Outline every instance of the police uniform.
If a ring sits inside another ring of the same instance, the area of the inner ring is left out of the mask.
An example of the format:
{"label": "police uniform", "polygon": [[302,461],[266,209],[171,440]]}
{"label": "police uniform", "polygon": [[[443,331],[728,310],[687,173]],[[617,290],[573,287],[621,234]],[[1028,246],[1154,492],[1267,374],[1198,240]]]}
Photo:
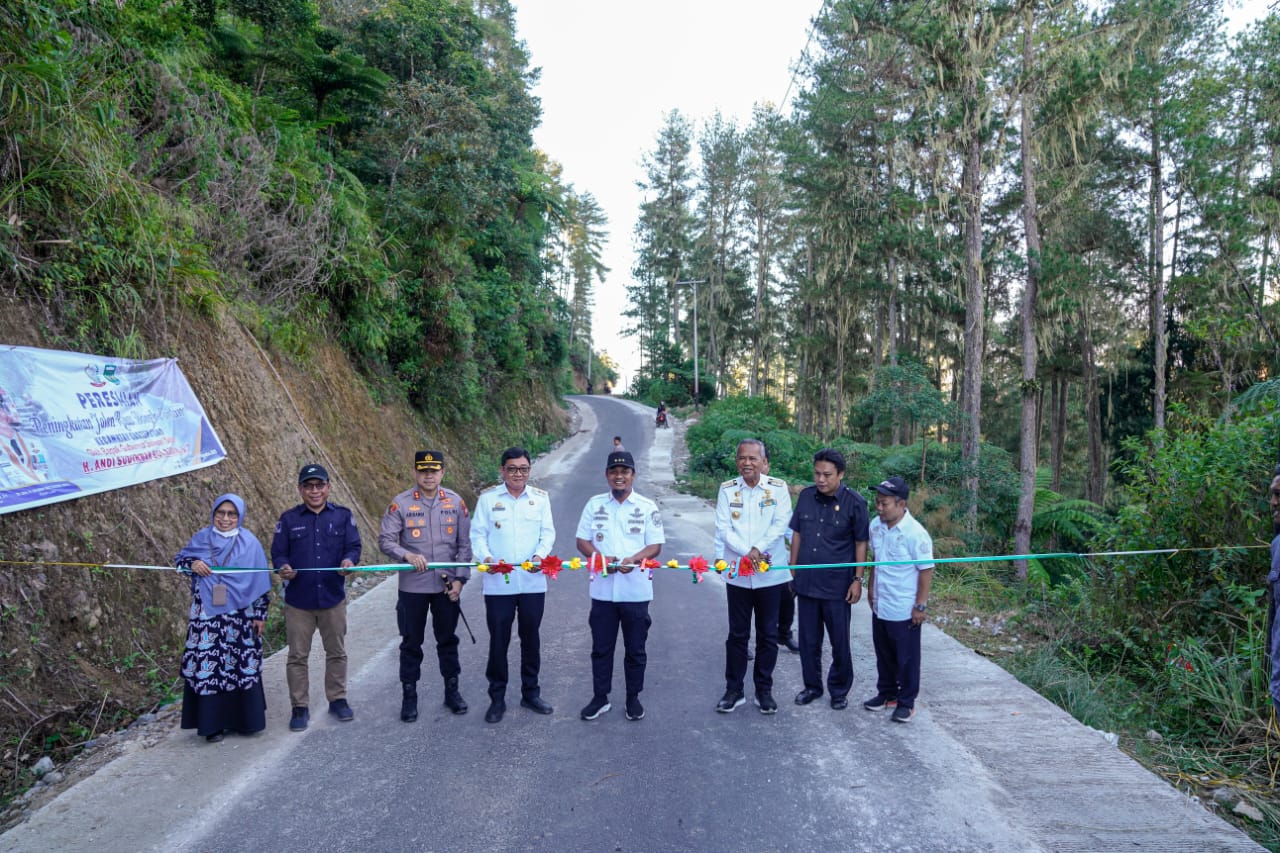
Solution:
{"label": "police uniform", "polygon": [[[400,680],[407,688],[416,684],[420,677],[426,622],[430,612],[441,676],[445,679],[446,691],[456,690],[460,667],[456,629],[461,605],[449,599],[445,586],[447,580],[456,579],[465,583],[470,577],[470,567],[463,566],[422,572],[404,571],[399,573],[397,621],[402,640],[400,647]],[[411,488],[395,496],[380,522],[379,549],[394,560],[406,561],[409,554],[420,554],[429,562],[471,562],[470,517],[462,498],[454,491],[440,487],[433,498],[427,500],[419,489]]]}
{"label": "police uniform", "polygon": [[[898,707],[912,709],[919,692],[921,651],[921,631],[912,624],[912,609],[916,602],[920,572],[933,569],[934,563],[908,563],[877,565],[874,570],[872,604],[872,636],[877,665],[877,694],[887,700],[897,699]],[[908,510],[893,527],[887,527],[878,516],[869,523],[870,545],[876,562],[933,560],[932,538]]]}
{"label": "police uniform", "polygon": [[762,475],[753,488],[740,476],[721,484],[717,500],[714,546],[716,559],[724,559],[732,568],[754,548],[768,556],[769,571],[729,577],[726,581],[729,633],[726,642],[726,692],[742,695],[747,664],[752,613],[756,622],[756,655],[753,678],[757,697],[771,695],[773,670],[778,657],[778,612],[782,594],[792,573],[784,568],[788,561],[784,540],[791,517],[790,493],[784,480]]}
{"label": "police uniform", "polygon": [[[799,640],[803,679],[806,691],[822,691],[821,657],[824,627],[831,640],[833,660],[827,677],[827,686],[833,703],[846,701],[854,677],[850,644],[850,606],[845,599],[856,573],[852,567],[797,570],[794,579],[799,620]],[[790,526],[800,537],[800,549],[794,565],[854,563],[857,543],[868,541],[869,516],[866,500],[842,482],[833,496],[822,495],[815,486],[806,487],[797,498]]]}
{"label": "police uniform", "polygon": [[476,560],[503,560],[515,566],[515,570],[506,575],[486,574],[482,582],[490,640],[486,675],[491,699],[503,699],[509,678],[507,656],[513,624],[517,619],[521,651],[521,695],[524,700],[539,698],[540,642],[539,630],[544,611],[547,580],[541,572],[528,572],[518,567],[525,560],[549,555],[554,546],[555,532],[549,496],[544,490],[527,485],[521,495],[513,497],[504,483],[482,492],[478,499],[470,533],[471,548]]}
{"label": "police uniform", "polygon": [[[610,570],[607,576],[593,575],[589,585],[592,602],[589,623],[592,633],[592,665],[594,694],[598,697],[607,696],[611,690],[614,655],[619,627],[623,634],[625,683],[628,699],[637,696],[643,689],[647,658],[645,645],[651,621],[647,608],[654,595],[650,571],[637,567],[628,573]],[[583,509],[576,534],[578,539],[589,540],[598,553],[622,559],[635,554],[647,546],[666,542],[661,517],[655,502],[633,491],[621,504],[608,492],[591,497]]]}

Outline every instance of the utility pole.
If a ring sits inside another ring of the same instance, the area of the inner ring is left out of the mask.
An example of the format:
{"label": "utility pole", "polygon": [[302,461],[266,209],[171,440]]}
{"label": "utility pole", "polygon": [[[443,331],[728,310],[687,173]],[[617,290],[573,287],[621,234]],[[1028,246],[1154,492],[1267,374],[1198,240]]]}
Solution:
{"label": "utility pole", "polygon": [[693,289],[693,359],[694,381],[694,399],[695,407],[699,407],[700,401],[699,374],[698,365],[698,339],[697,306],[698,302],[697,293],[697,285],[707,283],[706,279],[692,280],[676,281],[676,286],[692,285]]}

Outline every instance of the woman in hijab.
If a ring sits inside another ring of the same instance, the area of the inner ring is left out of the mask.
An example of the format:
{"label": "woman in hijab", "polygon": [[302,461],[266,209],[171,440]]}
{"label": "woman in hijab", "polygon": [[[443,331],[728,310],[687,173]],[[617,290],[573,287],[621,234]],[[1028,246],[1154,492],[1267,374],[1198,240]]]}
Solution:
{"label": "woman in hijab", "polygon": [[[185,683],[181,727],[194,728],[210,742],[220,742],[228,730],[248,735],[265,729],[265,697],[261,678],[263,630],[267,612],[271,582],[266,555],[256,536],[242,526],[246,504],[237,494],[224,494],[215,499],[208,526],[197,531],[175,558],[177,569],[191,572],[192,603],[181,670]],[[213,572],[213,568],[259,569],[263,571]]]}

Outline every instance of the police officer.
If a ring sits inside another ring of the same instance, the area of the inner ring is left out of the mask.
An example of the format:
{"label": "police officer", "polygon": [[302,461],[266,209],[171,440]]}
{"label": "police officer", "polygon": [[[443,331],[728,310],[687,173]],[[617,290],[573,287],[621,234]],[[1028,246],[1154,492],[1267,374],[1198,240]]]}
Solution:
{"label": "police officer", "polygon": [[460,611],[459,596],[471,573],[468,566],[428,569],[428,562],[471,562],[470,517],[461,496],[441,486],[444,473],[444,456],[439,451],[429,450],[415,453],[414,470],[416,486],[395,496],[380,524],[379,547],[388,557],[411,564],[415,570],[399,573],[397,621],[402,640],[400,647],[400,675],[402,694],[401,720],[413,723],[418,717],[416,686],[420,676],[427,617],[431,613],[440,673],[444,680],[444,704],[455,714],[464,714],[469,709],[458,688],[460,668],[456,630]]}
{"label": "police officer", "polygon": [[726,642],[725,692],[715,710],[729,714],[745,702],[744,688],[753,613],[756,626],[756,650],[753,676],[756,704],[763,714],[775,714],[778,706],[772,695],[772,673],[778,657],[778,613],[781,596],[792,574],[782,566],[787,563],[783,540],[791,518],[791,498],[785,481],[764,475],[767,459],[765,444],[757,439],[746,439],[737,444],[736,459],[739,476],[722,484],[717,501],[714,547],[717,559],[723,559],[735,568],[743,556],[757,564],[768,560],[769,572],[732,576],[726,581],[729,632]]}
{"label": "police officer", "polygon": [[[485,716],[486,722],[499,723],[506,711],[505,694],[508,678],[508,652],[513,624],[517,619],[521,653],[521,706],[541,714],[551,714],[554,708],[541,698],[538,679],[540,667],[540,625],[544,611],[547,582],[535,565],[554,548],[555,532],[549,496],[544,490],[527,485],[532,463],[527,450],[515,446],[503,452],[500,463],[501,484],[483,492],[478,498],[470,535],[472,554],[488,564],[501,560],[518,567],[508,574],[487,573],[482,582],[490,642],[486,673],[491,704]],[[518,568],[525,560],[535,564],[533,573]]]}
{"label": "police officer", "polygon": [[271,547],[272,564],[284,581],[284,613],[288,648],[286,672],[292,707],[290,730],[305,731],[309,722],[309,678],[308,661],[315,632],[319,631],[326,654],[325,671],[325,692],[330,712],[343,722],[353,720],[353,712],[346,698],[347,655],[344,647],[347,624],[345,577],[360,559],[362,543],[350,509],[329,502],[330,484],[328,471],[316,463],[301,468],[298,478],[298,492],[304,502],[284,512],[276,525]]}
{"label": "police officer", "polygon": [[614,656],[619,628],[623,636],[626,694],[625,712],[627,720],[638,721],[644,717],[644,709],[639,700],[647,661],[645,646],[651,621],[647,610],[653,595],[650,571],[638,567],[643,560],[657,557],[665,540],[661,517],[655,502],[634,492],[635,464],[631,453],[623,451],[609,454],[605,474],[611,491],[591,497],[583,508],[576,534],[576,545],[582,556],[602,555],[608,564],[621,563],[606,575],[593,573],[590,580],[592,649],[593,698],[580,714],[583,720],[593,720],[612,708],[607,697],[611,690]]}
{"label": "police officer", "polygon": [[[796,570],[794,580],[799,621],[799,640],[804,688],[794,699],[797,704],[806,705],[823,695],[821,665],[823,629],[831,638],[833,660],[826,679],[833,710],[846,710],[854,676],[850,643],[851,606],[862,598],[863,570],[850,567]],[[793,531],[790,552],[792,566],[865,562],[868,542],[869,516],[866,500],[842,482],[846,466],[844,455],[829,447],[814,454],[814,485],[803,490],[797,499],[790,526]]]}

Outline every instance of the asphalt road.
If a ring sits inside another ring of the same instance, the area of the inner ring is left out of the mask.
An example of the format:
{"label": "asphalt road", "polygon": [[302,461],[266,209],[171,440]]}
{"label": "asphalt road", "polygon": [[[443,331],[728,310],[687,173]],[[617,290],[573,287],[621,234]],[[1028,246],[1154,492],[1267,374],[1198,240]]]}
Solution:
{"label": "asphalt road", "polygon": [[[620,703],[593,723],[577,718],[591,694],[587,576],[567,570],[551,584],[543,626],[542,694],[557,710],[546,718],[518,708],[518,686],[508,691],[508,716],[498,725],[485,724],[485,613],[478,583],[468,586],[462,602],[479,642],[462,641],[462,687],[472,711],[456,717],[441,706],[442,687],[429,649],[420,690],[422,715],[415,724],[400,723],[394,580],[369,592],[351,608],[349,697],[357,719],[344,725],[324,714],[319,677],[313,676],[313,724],[306,733],[290,734],[282,654],[268,661],[264,674],[270,706],[268,732],[211,746],[190,732],[176,731],[152,748],[135,750],[59,796],[26,822],[0,837],[0,850],[346,851],[697,851],[846,850],[851,851],[1258,850],[1256,845],[986,661],[926,625],[922,697],[914,723],[900,726],[859,706],[874,691],[867,608],[855,607],[853,648],[857,681],[849,711],[833,711],[824,700],[799,708],[790,699],[802,687],[798,659],[784,651],[774,677],[780,713],[764,717],[750,703],[727,715],[712,710],[724,688],[725,595],[718,577],[694,586],[686,572],[656,573],[643,721],[627,722]],[[552,494],[559,556],[572,556],[578,515],[588,496],[605,490],[604,461],[615,433],[638,460],[637,491],[661,502],[668,539],[661,558],[711,555],[712,509],[671,489],[671,430],[654,432],[651,410],[625,401],[574,397],[583,414],[582,431],[535,464],[532,481]],[[619,643],[614,699],[621,700],[622,669]],[[311,671],[321,672],[318,641]]]}

